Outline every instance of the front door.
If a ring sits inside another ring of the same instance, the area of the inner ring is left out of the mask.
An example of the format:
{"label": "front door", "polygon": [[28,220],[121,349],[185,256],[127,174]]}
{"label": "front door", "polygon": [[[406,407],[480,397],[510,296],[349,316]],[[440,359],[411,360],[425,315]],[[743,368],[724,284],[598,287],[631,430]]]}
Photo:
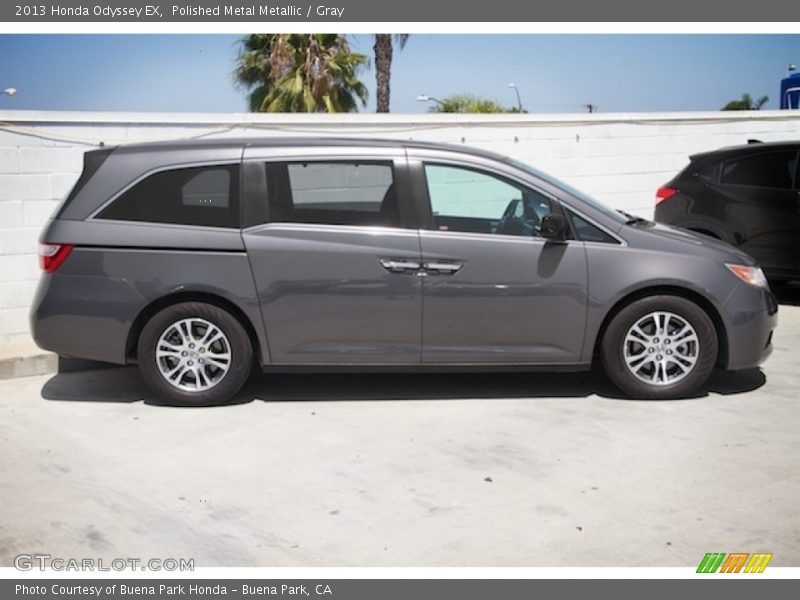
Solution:
{"label": "front door", "polygon": [[587,294],[587,270],[584,244],[580,242],[548,242],[540,236],[541,219],[546,215],[561,210],[556,200],[543,193],[492,172],[459,165],[429,163],[415,171],[424,175],[432,213],[432,228],[421,231],[422,262],[425,274],[423,292],[423,363],[463,363],[554,364],[579,362],[584,342]]}

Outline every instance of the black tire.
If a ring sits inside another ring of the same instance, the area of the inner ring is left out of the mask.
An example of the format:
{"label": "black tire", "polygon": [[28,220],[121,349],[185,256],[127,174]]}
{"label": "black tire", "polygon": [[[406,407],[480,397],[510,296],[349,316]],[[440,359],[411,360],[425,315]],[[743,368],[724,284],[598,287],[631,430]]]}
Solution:
{"label": "black tire", "polygon": [[[611,381],[621,390],[631,397],[647,399],[668,399],[685,397],[696,394],[709,377],[715,365],[718,352],[718,340],[714,324],[704,310],[690,300],[678,296],[661,295],[642,298],[628,305],[615,315],[605,332],[602,342],[602,356],[604,368]],[[626,337],[630,331],[633,338],[638,339],[642,331],[653,337],[642,337],[646,342],[626,341]],[[657,324],[666,322],[668,329],[666,336],[658,333]],[[694,336],[689,335],[683,327],[688,324],[694,331]],[[668,320],[657,315],[667,313],[675,316]],[[692,357],[696,358],[692,366],[688,364]],[[626,353],[631,363],[630,368],[626,362]],[[633,331],[634,325],[639,325],[638,331]],[[655,382],[648,381],[655,376]]]}
{"label": "black tire", "polygon": [[[139,367],[143,378],[156,395],[160,403],[178,406],[208,406],[228,403],[241,388],[249,376],[252,367],[253,353],[251,341],[241,323],[228,312],[214,305],[198,302],[187,302],[170,306],[155,314],[145,325],[138,340],[138,353]],[[175,352],[175,356],[157,357],[156,351],[159,345],[170,352],[179,344],[182,352]],[[170,382],[161,370],[170,371],[175,364],[180,376],[178,381]],[[207,332],[212,339],[218,335],[211,327],[215,328],[222,335],[206,347],[200,344],[203,334]],[[181,333],[190,331],[178,327],[192,327],[192,332],[185,336]],[[170,332],[173,337],[162,340],[162,336],[169,336]],[[223,370],[227,362],[227,371]],[[187,347],[191,341],[192,348]]]}

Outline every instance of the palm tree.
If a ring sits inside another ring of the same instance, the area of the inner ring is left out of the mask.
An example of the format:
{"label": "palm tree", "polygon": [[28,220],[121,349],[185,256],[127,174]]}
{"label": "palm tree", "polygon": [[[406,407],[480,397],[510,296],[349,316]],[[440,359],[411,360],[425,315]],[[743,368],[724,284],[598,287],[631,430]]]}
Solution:
{"label": "palm tree", "polygon": [[376,75],[376,97],[377,105],[376,112],[381,113],[386,113],[390,112],[390,85],[391,67],[393,52],[393,39],[400,49],[404,47],[410,34],[374,34],[375,41],[374,48]]}
{"label": "palm tree", "polygon": [[736,110],[760,110],[769,99],[767,95],[763,96],[756,101],[748,94],[745,93],[740,100],[733,100],[727,103],[721,110],[725,111]]}
{"label": "palm tree", "polygon": [[511,108],[507,108],[492,100],[469,94],[453,94],[440,101],[436,101],[436,105],[430,108],[428,112],[457,113],[516,113],[520,111],[517,107]]}
{"label": "palm tree", "polygon": [[237,58],[237,65],[234,71],[234,78],[236,85],[248,91],[248,104],[250,112],[258,112],[263,103],[265,97],[272,84],[269,77],[271,71],[270,60],[272,40],[277,36],[270,34],[252,34],[243,38],[240,42],[242,47]]}
{"label": "palm tree", "polygon": [[249,91],[249,109],[255,112],[349,112],[357,110],[357,104],[366,105],[367,88],[358,78],[359,71],[367,64],[367,57],[362,54],[351,52],[346,38],[338,34],[252,34],[244,38],[234,74],[237,84]]}

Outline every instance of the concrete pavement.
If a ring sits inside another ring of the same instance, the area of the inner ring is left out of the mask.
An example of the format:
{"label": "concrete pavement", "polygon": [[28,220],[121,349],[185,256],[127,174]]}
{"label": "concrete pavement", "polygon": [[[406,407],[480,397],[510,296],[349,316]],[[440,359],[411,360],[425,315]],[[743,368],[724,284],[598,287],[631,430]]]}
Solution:
{"label": "concrete pavement", "polygon": [[678,401],[646,402],[620,399],[601,374],[383,375],[254,376],[241,396],[242,404],[222,408],[180,409],[154,406],[134,367],[0,381],[0,566],[11,566],[16,554],[42,552],[65,558],[194,558],[196,566],[696,566],[706,552],[773,552],[772,566],[800,566],[800,469],[796,466],[800,450],[800,306],[782,305],[774,353],[763,369],[733,375],[716,372],[702,397]]}

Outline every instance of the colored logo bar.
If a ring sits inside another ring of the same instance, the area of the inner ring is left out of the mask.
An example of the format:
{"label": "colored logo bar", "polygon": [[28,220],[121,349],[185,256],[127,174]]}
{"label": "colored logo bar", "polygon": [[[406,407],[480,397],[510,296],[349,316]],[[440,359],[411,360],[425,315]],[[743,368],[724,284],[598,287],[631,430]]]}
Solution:
{"label": "colored logo bar", "polygon": [[706,553],[696,571],[698,573],[738,573],[743,571],[745,573],[763,573],[773,556],[773,553],[731,553],[726,555],[725,553]]}

